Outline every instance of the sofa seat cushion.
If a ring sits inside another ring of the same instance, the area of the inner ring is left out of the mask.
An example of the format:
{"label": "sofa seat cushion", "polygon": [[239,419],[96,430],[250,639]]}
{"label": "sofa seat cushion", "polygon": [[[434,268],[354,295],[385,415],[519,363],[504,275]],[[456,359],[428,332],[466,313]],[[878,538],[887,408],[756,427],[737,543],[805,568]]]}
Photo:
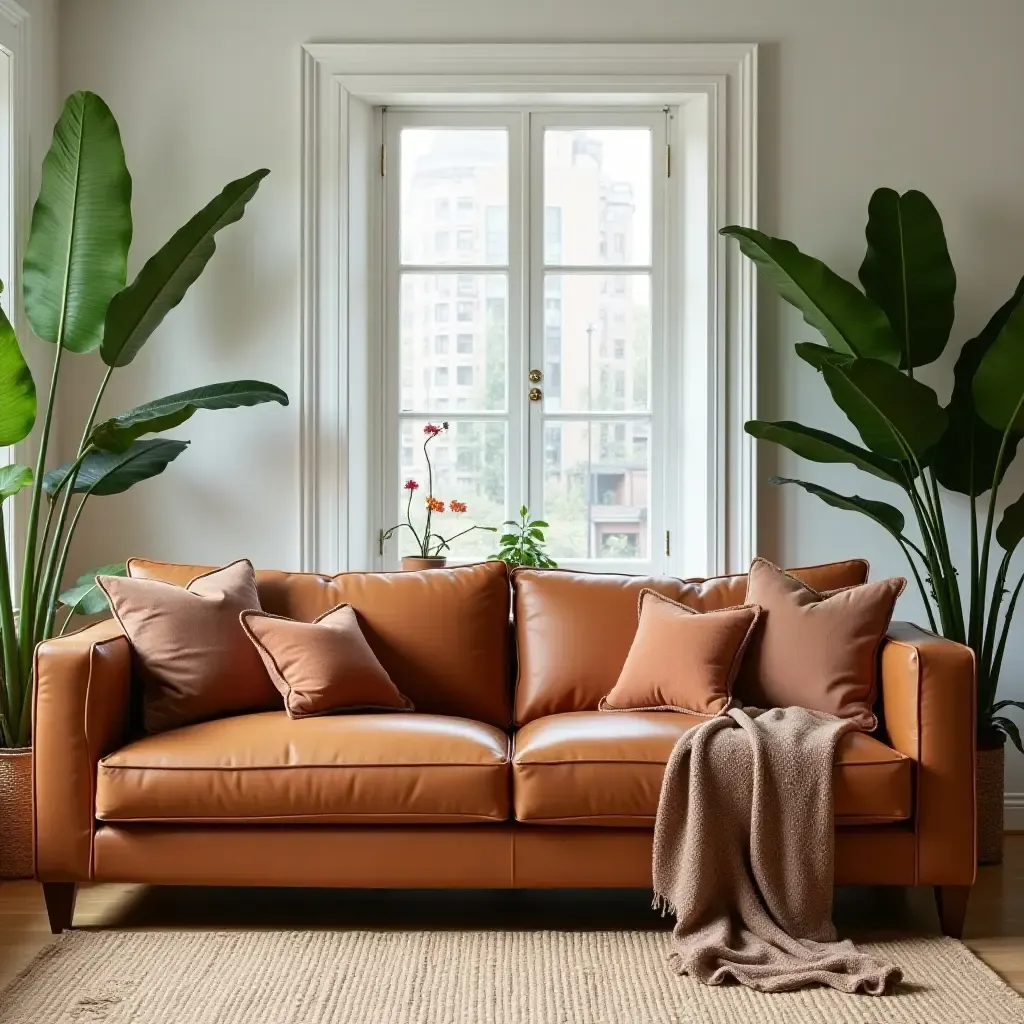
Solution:
{"label": "sofa seat cushion", "polygon": [[399,713],[328,716],[295,720],[280,711],[209,721],[137,740],[99,761],[96,794],[96,817],[107,822],[244,823],[445,823],[503,821],[509,818],[509,739],[500,729],[472,720],[422,714]]}
{"label": "sofa seat cushion", "polygon": [[[653,826],[665,765],[678,737],[707,720],[699,716],[671,712],[634,712],[627,714],[572,712],[536,719],[515,734],[512,761],[514,807],[516,820],[537,824],[627,827]],[[912,761],[871,736],[860,732],[846,734],[839,743],[834,781],[836,825],[881,824],[909,819],[912,812]]]}

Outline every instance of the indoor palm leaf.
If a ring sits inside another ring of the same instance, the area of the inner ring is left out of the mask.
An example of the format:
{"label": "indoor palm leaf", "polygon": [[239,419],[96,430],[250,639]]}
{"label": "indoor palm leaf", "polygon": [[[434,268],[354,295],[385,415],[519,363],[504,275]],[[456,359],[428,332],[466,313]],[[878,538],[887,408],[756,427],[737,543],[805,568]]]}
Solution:
{"label": "indoor palm leaf", "polygon": [[[773,483],[794,483],[831,506],[866,515],[892,535],[906,556],[934,631],[973,648],[977,662],[979,747],[996,747],[1007,734],[1024,753],[1016,724],[1002,712],[1020,702],[996,700],[996,691],[1011,622],[1024,581],[1012,568],[1012,556],[1024,536],[1024,495],[1006,505],[1000,488],[1024,430],[1024,280],[978,335],[963,345],[956,363],[951,400],[943,407],[933,389],[914,376],[916,369],[941,357],[953,327],[956,278],[938,211],[923,193],[878,189],[870,200],[866,233],[867,251],[860,269],[860,289],[790,243],[743,227],[726,227],[722,233],[735,239],[766,281],[820,333],[825,344],[797,343],[797,355],[815,367],[859,438],[858,442],[794,422],[749,421],[745,428],[753,437],[776,443],[810,462],[846,464],[902,490],[917,529],[909,536],[903,511],[885,502],[837,492],[808,481],[774,477]],[[965,496],[970,518],[970,564],[959,571],[953,561],[945,514],[951,491]]]}
{"label": "indoor palm leaf", "polygon": [[[0,631],[3,679],[0,688],[0,748],[29,743],[33,651],[39,642],[53,635],[57,604],[67,609],[64,627],[74,614],[97,614],[107,606],[94,584],[96,573],[123,573],[123,564],[105,566],[84,574],[70,590],[60,593],[75,528],[89,498],[118,494],[159,474],[186,449],[189,442],[155,436],[190,419],[197,411],[238,408],[271,402],[287,405],[287,394],[270,383],[242,380],[202,386],[151,401],[97,423],[101,401],[114,370],[131,362],[168,313],[182,300],[215,252],[217,231],[239,220],[268,171],[260,169],[230,183],[178,231],[144,264],[135,281],[127,283],[127,265],[132,234],[131,183],[116,121],[108,106],[94,93],[78,92],[67,98],[45,160],[24,259],[22,298],[26,319],[39,339],[53,346],[50,382],[37,441],[37,467],[14,465],[0,468],[0,503],[31,487],[22,566],[11,569],[0,515]],[[64,360],[97,351],[106,369],[73,459],[58,467],[46,468],[57,384]],[[37,423],[36,387],[11,324],[0,310],[0,447],[24,442]],[[20,577],[20,606],[15,614],[13,578]]]}

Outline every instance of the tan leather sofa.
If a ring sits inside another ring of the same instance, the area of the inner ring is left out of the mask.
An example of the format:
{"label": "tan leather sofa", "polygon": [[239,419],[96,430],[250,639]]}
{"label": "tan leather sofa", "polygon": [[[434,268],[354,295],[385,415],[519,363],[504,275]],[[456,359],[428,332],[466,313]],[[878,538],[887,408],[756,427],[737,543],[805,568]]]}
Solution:
{"label": "tan leather sofa", "polygon": [[[371,646],[417,712],[289,719],[281,707],[144,737],[137,731],[130,645],[113,619],[40,645],[36,654],[34,797],[36,861],[54,931],[71,924],[77,882],[124,881],[166,884],[451,888],[650,887],[652,830],[665,762],[677,738],[701,720],[678,713],[602,714],[595,709],[616,679],[634,635],[637,595],[645,585],[704,610],[742,602],[745,576],[699,581],[524,570],[508,575],[501,562],[418,573],[320,575],[259,572],[260,599],[267,611],[307,620],[344,601],[354,605]],[[958,933],[975,871],[974,668],[971,651],[907,624],[895,624],[881,653],[880,733],[848,735],[840,745],[834,778],[837,883],[936,885],[944,931]],[[823,590],[864,581],[866,563],[848,562],[796,571]],[[183,584],[206,568],[135,561],[131,573]]]}

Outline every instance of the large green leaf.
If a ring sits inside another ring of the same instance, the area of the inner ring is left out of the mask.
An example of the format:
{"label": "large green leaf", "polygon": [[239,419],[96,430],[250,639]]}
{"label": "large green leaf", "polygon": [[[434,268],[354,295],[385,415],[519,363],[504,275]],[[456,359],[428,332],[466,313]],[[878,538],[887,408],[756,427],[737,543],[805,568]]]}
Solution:
{"label": "large green leaf", "polygon": [[801,252],[792,242],[771,237],[753,229],[731,226],[722,229],[722,234],[735,238],[744,254],[754,262],[764,279],[773,285],[781,297],[799,309],[806,322],[818,330],[832,349],[846,354],[877,359],[897,365],[900,361],[901,346],[883,310],[851,283],[842,278],[820,261]]}
{"label": "large green leaf", "polygon": [[[166,439],[138,440],[124,452],[93,451],[88,454],[80,467],[73,486],[73,493],[90,492],[94,495],[105,496],[122,493],[137,483],[160,474],[188,446],[188,442]],[[45,493],[52,494],[58,490],[71,468],[70,463],[46,473],[43,486]]]}
{"label": "large green leaf", "polygon": [[879,188],[871,197],[866,228],[867,250],[859,275],[866,294],[884,310],[903,350],[901,367],[914,367],[933,362],[945,349],[953,325],[956,276],[949,253],[940,215],[929,199],[919,191],[909,191],[901,196],[893,189]]}
{"label": "large green leaf", "polygon": [[894,536],[902,540],[905,523],[905,517],[900,510],[886,503],[856,495],[848,496],[840,494],[820,485],[792,478],[772,477],[769,482],[776,484],[794,484],[819,498],[827,504],[838,509],[858,512],[869,517]]}
{"label": "large green leaf", "polygon": [[126,576],[127,570],[126,563],[117,563],[94,568],[81,575],[73,586],[59,595],[58,603],[76,614],[84,616],[100,614],[108,610],[109,605],[105,594],[96,581],[96,576]]}
{"label": "large green leaf", "polygon": [[995,533],[996,539],[1000,546],[1008,552],[1013,552],[1024,537],[1024,494],[1015,501],[1006,507]]}
{"label": "large green leaf", "polygon": [[110,366],[123,366],[130,363],[170,310],[180,303],[188,289],[199,277],[216,250],[215,236],[220,229],[239,220],[269,170],[262,169],[228,184],[220,194],[176,232],[144,266],[133,283],[114,297],[109,306],[101,351],[104,362]]}
{"label": "large green leaf", "polygon": [[33,483],[33,473],[31,467],[24,465],[7,465],[0,468],[0,502],[14,496]]}
{"label": "large green leaf", "polygon": [[53,142],[43,162],[41,188],[34,209],[24,261],[23,294],[26,315],[35,333],[46,342],[61,342],[72,352],[87,352],[100,345],[109,300],[125,285],[128,253],[132,235],[131,200],[132,183],[125,162],[119,130],[111,111],[100,97],[90,92],[77,92],[68,97],[54,131]]}
{"label": "large green leaf", "polygon": [[5,313],[0,308],[0,446],[9,446],[19,443],[30,433],[35,423],[37,408],[36,390],[32,375],[22,353],[14,330]]}
{"label": "large green leaf", "polygon": [[821,463],[848,463],[879,478],[904,486],[905,478],[898,462],[885,458],[835,435],[789,421],[769,422],[756,420],[745,423],[746,432],[756,438],[776,443],[810,461]]}
{"label": "large green leaf", "polygon": [[808,342],[798,342],[794,346],[797,355],[816,369],[821,370],[824,365],[831,364],[845,365],[852,361],[855,357],[837,351],[826,346]]}
{"label": "large green leaf", "polygon": [[184,422],[200,409],[215,410],[252,406],[269,402],[277,402],[282,405],[288,405],[288,395],[276,386],[258,381],[242,380],[210,385],[164,397],[145,404],[97,425],[89,436],[89,442],[99,448],[110,452],[124,452],[140,436],[169,429]]}
{"label": "large green leaf", "polygon": [[902,461],[911,452],[920,460],[941,437],[946,427],[947,417],[933,390],[919,381],[912,379],[891,365],[872,359],[857,359],[842,363],[823,363],[821,371],[835,401],[846,414],[868,448],[877,454]]}
{"label": "large green leaf", "polygon": [[942,438],[931,454],[930,460],[938,480],[947,489],[968,495],[981,495],[1000,482],[1015,457],[1020,435],[1008,436],[997,480],[996,464],[1002,440],[1002,432],[989,425],[976,412],[973,391],[974,378],[983,358],[999,335],[1013,311],[1024,301],[1024,277],[1011,298],[999,308],[979,335],[963,344],[954,369],[954,386],[948,409],[949,423]]}
{"label": "large green leaf", "polygon": [[981,360],[973,382],[973,394],[975,406],[980,417],[990,426],[1001,432],[1009,429],[1017,433],[1024,431],[1024,301],[1019,300],[1009,312],[993,342]]}

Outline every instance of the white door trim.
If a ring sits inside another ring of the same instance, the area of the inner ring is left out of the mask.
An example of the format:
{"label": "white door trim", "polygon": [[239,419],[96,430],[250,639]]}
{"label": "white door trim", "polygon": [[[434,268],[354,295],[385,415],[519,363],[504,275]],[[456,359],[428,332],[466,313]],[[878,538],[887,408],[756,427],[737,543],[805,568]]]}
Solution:
{"label": "white door trim", "polygon": [[[703,391],[705,418],[698,426],[709,442],[701,456],[708,500],[685,531],[674,565],[688,575],[743,570],[756,550],[756,486],[753,444],[742,424],[756,413],[756,294],[753,270],[716,232],[728,222],[756,226],[757,44],[315,44],[302,50],[302,232],[299,401],[300,545],[302,569],[327,572],[373,567],[381,515],[372,476],[380,462],[373,421],[380,381],[381,250],[380,105],[467,105],[559,104],[602,105],[652,103],[682,107],[677,137],[685,144],[689,132],[700,133],[704,154],[702,193],[686,196],[683,216],[695,212],[708,223],[701,252],[683,252],[683,264],[703,263],[713,287],[692,297],[693,322],[680,325],[682,337],[700,348],[680,356],[688,369],[702,364],[703,374],[679,373]],[[687,536],[694,538],[693,555],[686,555]]]}

